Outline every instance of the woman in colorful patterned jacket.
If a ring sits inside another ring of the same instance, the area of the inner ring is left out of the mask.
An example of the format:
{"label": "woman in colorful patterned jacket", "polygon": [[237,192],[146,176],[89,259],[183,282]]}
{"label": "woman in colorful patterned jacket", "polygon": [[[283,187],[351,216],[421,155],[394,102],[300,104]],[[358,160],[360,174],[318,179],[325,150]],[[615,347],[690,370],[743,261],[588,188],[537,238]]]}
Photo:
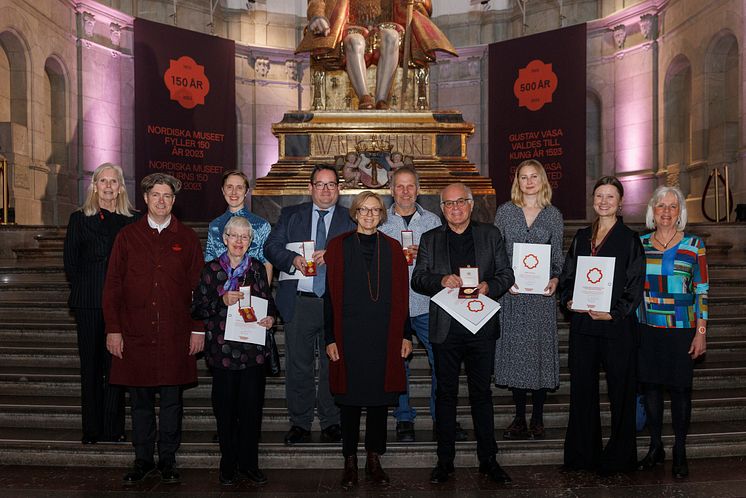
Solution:
{"label": "woman in colorful patterned jacket", "polygon": [[648,204],[646,222],[652,232],[641,237],[646,257],[646,276],[643,301],[638,310],[638,317],[641,324],[641,341],[638,364],[638,380],[643,383],[649,432],[651,437],[649,452],[638,465],[639,470],[648,470],[663,462],[665,455],[661,438],[663,411],[663,387],[670,392],[672,423],[675,436],[672,472],[675,478],[686,478],[688,473],[685,445],[691,413],[691,392],[694,361],[706,351],[706,338],[708,311],[708,275],[704,241],[699,237],[683,231],[688,217],[684,196],[678,188],[662,186],[656,190]]}

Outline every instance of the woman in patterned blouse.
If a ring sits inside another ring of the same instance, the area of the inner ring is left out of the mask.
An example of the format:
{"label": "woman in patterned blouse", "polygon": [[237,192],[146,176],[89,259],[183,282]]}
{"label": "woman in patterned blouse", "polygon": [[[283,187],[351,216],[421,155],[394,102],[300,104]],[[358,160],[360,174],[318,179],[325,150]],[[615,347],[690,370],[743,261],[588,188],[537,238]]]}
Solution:
{"label": "woman in patterned blouse", "polygon": [[247,253],[254,234],[251,225],[245,217],[236,216],[229,219],[223,230],[223,239],[228,249],[217,258],[207,263],[203,269],[199,283],[193,294],[192,318],[205,320],[205,356],[213,374],[212,393],[212,404],[216,421],[221,454],[219,480],[222,485],[233,485],[237,478],[236,472],[257,484],[265,484],[268,480],[258,467],[258,449],[265,389],[265,368],[270,350],[265,345],[225,340],[226,319],[228,307],[247,297],[238,288],[250,285],[251,295],[268,300],[267,316],[256,322],[269,330],[274,324],[275,308],[264,265]]}
{"label": "woman in patterned blouse", "polygon": [[688,476],[685,444],[691,413],[691,391],[694,361],[706,351],[706,332],[708,313],[708,275],[704,242],[700,237],[684,232],[687,219],[686,204],[682,193],[678,188],[662,186],[656,190],[648,204],[646,222],[652,232],[641,237],[646,256],[646,277],[643,300],[637,312],[641,326],[641,342],[639,354],[638,377],[643,384],[649,430],[651,438],[648,455],[637,465],[640,470],[648,470],[663,462],[665,455],[661,438],[663,410],[663,387],[668,388],[671,399],[672,423],[675,435],[672,472],[675,479]]}

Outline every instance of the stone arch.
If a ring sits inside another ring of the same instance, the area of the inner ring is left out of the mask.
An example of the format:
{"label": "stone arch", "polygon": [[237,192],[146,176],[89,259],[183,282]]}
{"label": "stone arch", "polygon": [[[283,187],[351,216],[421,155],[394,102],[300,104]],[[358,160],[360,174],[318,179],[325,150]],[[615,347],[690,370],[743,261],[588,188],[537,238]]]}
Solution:
{"label": "stone arch", "polygon": [[45,74],[43,102],[44,106],[44,137],[46,144],[46,151],[45,158],[47,163],[58,164],[65,168],[68,164],[67,130],[68,116],[68,74],[61,60],[55,56],[49,56],[45,62]]}
{"label": "stone arch", "polygon": [[[665,74],[663,95],[664,131],[664,160],[667,170],[677,169],[684,172],[691,161],[692,123],[692,75],[691,64],[688,58],[682,54],[678,54],[670,63]],[[682,183],[681,187],[684,193],[688,193],[688,186]]]}
{"label": "stone arch", "polygon": [[4,53],[0,58],[0,87],[6,87],[5,95],[0,95],[0,109],[7,104],[4,111],[0,111],[0,121],[11,122],[28,127],[29,75],[29,65],[26,46],[21,36],[13,30],[7,30],[0,33],[0,51]]}
{"label": "stone arch", "polygon": [[740,126],[739,119],[740,110],[739,97],[739,50],[737,38],[728,30],[724,30],[713,37],[706,52],[704,64],[705,124],[704,156],[709,164],[716,164],[724,162],[733,162],[737,159]]}

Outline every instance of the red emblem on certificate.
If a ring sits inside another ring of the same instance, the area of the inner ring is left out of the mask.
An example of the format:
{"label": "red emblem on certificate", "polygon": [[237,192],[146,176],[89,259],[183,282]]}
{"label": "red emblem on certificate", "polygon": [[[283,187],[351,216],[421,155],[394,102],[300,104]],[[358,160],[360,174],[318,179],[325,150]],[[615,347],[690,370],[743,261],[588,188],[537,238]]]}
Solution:
{"label": "red emblem on certificate", "polygon": [[594,267],[589,270],[586,275],[586,279],[593,284],[598,284],[603,278],[603,272],[598,268]]}
{"label": "red emblem on certificate", "polygon": [[526,268],[530,269],[534,269],[538,266],[539,262],[539,258],[535,255],[531,253],[528,253],[523,259],[523,264]]}
{"label": "red emblem on certificate", "polygon": [[317,275],[316,263],[313,259],[313,254],[315,251],[315,241],[303,241],[302,246],[303,256],[305,260],[305,276],[313,276]]}
{"label": "red emblem on certificate", "polygon": [[477,313],[483,311],[485,307],[484,303],[480,300],[474,299],[475,300],[470,300],[467,304],[467,309],[471,312]]}
{"label": "red emblem on certificate", "polygon": [[210,84],[205,72],[204,66],[200,65],[193,59],[187,56],[182,56],[175,60],[170,58],[170,65],[164,74],[164,83],[170,93],[171,100],[176,100],[183,108],[190,109],[205,103],[205,98],[210,89]]}

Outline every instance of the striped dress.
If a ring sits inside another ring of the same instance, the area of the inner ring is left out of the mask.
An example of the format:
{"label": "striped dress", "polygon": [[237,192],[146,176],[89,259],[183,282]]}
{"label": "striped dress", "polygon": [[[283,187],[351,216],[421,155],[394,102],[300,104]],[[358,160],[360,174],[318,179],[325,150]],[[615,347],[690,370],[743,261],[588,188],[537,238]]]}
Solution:
{"label": "striped dress", "polygon": [[646,259],[646,276],[643,300],[638,309],[638,318],[640,322],[656,328],[674,328],[687,329],[696,327],[697,319],[708,319],[708,296],[709,284],[704,242],[699,236],[685,233],[680,243],[663,252],[653,247],[652,233],[641,237]]}

